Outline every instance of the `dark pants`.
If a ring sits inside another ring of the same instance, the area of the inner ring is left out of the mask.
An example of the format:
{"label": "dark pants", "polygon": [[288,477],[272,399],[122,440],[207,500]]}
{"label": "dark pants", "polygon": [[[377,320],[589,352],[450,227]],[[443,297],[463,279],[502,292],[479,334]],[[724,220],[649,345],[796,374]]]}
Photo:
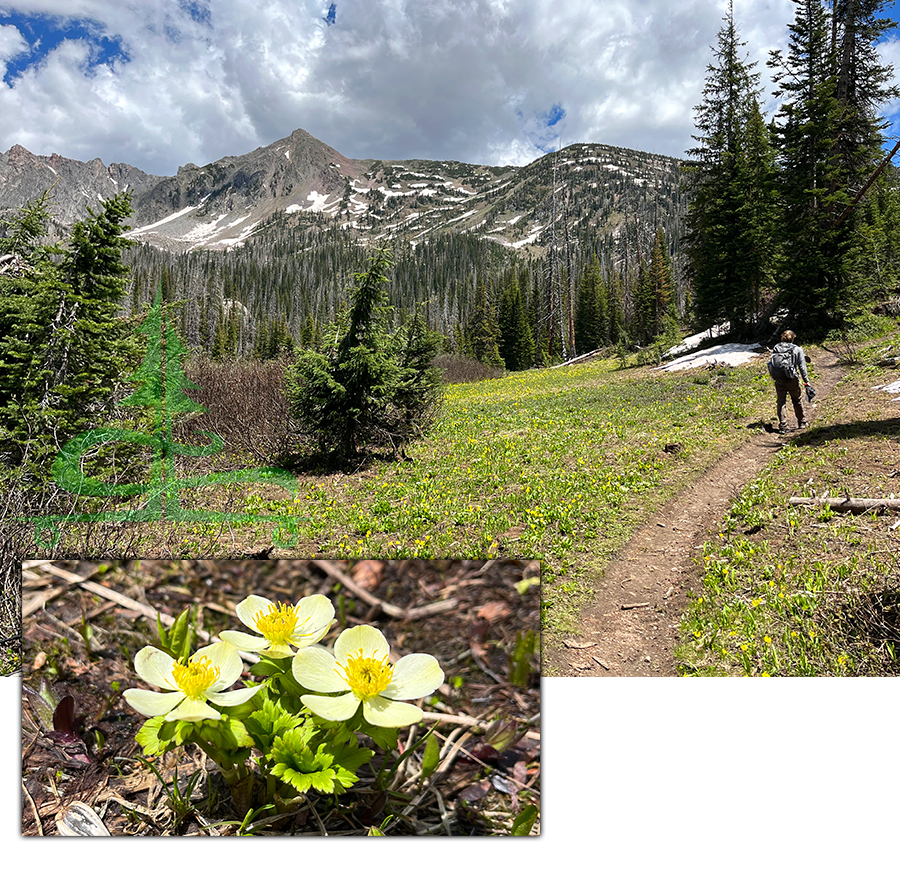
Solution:
{"label": "dark pants", "polygon": [[802,403],[800,379],[796,378],[788,381],[775,381],[777,400],[777,411],[780,429],[786,428],[785,411],[787,398],[790,394],[798,426],[804,422],[805,418]]}

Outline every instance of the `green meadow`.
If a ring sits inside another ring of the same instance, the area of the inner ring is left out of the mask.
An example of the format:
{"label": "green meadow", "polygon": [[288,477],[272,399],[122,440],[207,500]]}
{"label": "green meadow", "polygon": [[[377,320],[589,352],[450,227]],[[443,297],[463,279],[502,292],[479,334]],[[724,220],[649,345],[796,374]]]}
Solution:
{"label": "green meadow", "polygon": [[545,640],[553,640],[554,633],[577,626],[577,613],[606,564],[650,513],[724,454],[740,446],[772,409],[770,383],[760,366],[666,373],[644,367],[622,369],[617,361],[607,360],[512,374],[504,378],[447,386],[442,415],[425,439],[410,447],[406,461],[371,464],[355,473],[300,477],[301,492],[292,500],[272,499],[268,492],[247,499],[250,513],[298,517],[297,553],[323,557],[541,558],[543,565],[543,620]]}
{"label": "green meadow", "polygon": [[[563,633],[579,633],[579,610],[591,599],[606,566],[640,525],[721,458],[775,421],[774,394],[762,359],[741,367],[713,367],[667,372],[607,359],[446,386],[439,420],[399,459],[373,459],[350,472],[298,471],[296,493],[263,484],[186,488],[179,492],[184,507],[237,514],[249,522],[168,522],[149,524],[68,525],[55,549],[27,548],[26,557],[237,557],[274,544],[271,557],[354,559],[359,558],[541,559],[543,646],[558,647]],[[791,495],[889,496],[898,489],[900,418],[889,396],[873,387],[896,380],[900,333],[845,354],[845,377],[820,405],[810,431],[786,437],[783,449],[736,497],[718,532],[697,555],[676,655],[680,673],[706,675],[866,674],[893,671],[900,609],[897,518],[871,513],[863,517],[786,505]],[[215,469],[270,465],[272,460],[251,452],[238,432],[214,459],[180,464],[198,475]],[[835,357],[810,347],[814,366]],[[273,536],[278,522],[294,528]]]}

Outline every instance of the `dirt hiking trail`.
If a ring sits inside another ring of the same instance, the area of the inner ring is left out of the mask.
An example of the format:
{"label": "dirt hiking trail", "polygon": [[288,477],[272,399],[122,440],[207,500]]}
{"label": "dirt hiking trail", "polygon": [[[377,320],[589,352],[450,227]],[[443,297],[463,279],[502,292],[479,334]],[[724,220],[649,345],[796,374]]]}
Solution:
{"label": "dirt hiking trail", "polygon": [[[688,602],[687,586],[700,572],[695,560],[711,532],[715,532],[737,493],[757,475],[772,456],[797,432],[785,436],[764,431],[727,455],[654,514],[607,567],[592,600],[580,611],[580,634],[563,636],[560,646],[545,649],[545,659],[558,676],[676,676],[674,652],[679,623]],[[834,388],[844,371],[832,353],[816,350],[816,396],[812,407],[805,405],[808,420],[815,424],[818,404]],[[787,405],[789,426],[795,424],[789,398]]]}

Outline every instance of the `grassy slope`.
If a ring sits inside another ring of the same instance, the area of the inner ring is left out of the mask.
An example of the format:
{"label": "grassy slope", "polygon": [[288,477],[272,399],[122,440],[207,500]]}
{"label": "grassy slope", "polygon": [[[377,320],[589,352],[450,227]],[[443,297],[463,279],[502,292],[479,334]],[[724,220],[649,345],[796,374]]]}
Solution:
{"label": "grassy slope", "polygon": [[511,375],[503,379],[449,387],[442,419],[425,440],[410,450],[410,461],[375,465],[355,474],[301,478],[302,493],[290,504],[250,498],[257,512],[293,514],[308,519],[302,528],[297,551],[326,557],[507,557],[543,559],[544,638],[574,623],[577,610],[607,560],[622,547],[635,526],[668,497],[725,452],[740,445],[760,419],[771,414],[770,385],[758,366],[665,374],[645,368],[622,370],[610,361]]}

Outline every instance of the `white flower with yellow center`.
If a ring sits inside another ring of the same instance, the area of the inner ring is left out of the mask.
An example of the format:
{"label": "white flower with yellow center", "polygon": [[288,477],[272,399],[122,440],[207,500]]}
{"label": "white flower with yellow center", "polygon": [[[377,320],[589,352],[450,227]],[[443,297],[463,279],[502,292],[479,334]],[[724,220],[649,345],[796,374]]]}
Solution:
{"label": "white flower with yellow center", "polygon": [[326,635],[334,621],[334,609],[332,604],[324,595],[313,595],[299,600],[293,605],[275,602],[256,595],[250,595],[236,606],[235,612],[243,624],[259,634],[251,636],[241,632],[228,630],[220,633],[220,638],[230,643],[239,650],[279,658],[292,656],[294,652],[291,645],[300,648],[314,644]]}
{"label": "white flower with yellow center", "polygon": [[243,670],[241,659],[234,648],[222,641],[196,651],[184,665],[159,649],[149,646],[142,648],[135,657],[134,664],[137,674],[146,682],[168,692],[161,693],[135,688],[124,691],[123,696],[134,709],[149,717],[164,715],[167,721],[181,720],[192,721],[221,719],[220,713],[209,706],[208,701],[223,707],[237,706],[251,698],[262,685],[225,692],[240,676]]}
{"label": "white flower with yellow center", "polygon": [[402,658],[393,666],[389,660],[389,645],[381,632],[373,627],[364,625],[344,630],[334,644],[334,655],[321,646],[309,647],[297,651],[292,663],[293,677],[305,688],[326,693],[343,693],[339,696],[302,695],[302,702],[314,713],[329,720],[341,721],[350,719],[362,702],[364,718],[371,724],[386,727],[404,727],[422,720],[422,709],[401,701],[425,697],[440,687],[444,680],[444,674],[437,660],[429,654],[412,654]]}

